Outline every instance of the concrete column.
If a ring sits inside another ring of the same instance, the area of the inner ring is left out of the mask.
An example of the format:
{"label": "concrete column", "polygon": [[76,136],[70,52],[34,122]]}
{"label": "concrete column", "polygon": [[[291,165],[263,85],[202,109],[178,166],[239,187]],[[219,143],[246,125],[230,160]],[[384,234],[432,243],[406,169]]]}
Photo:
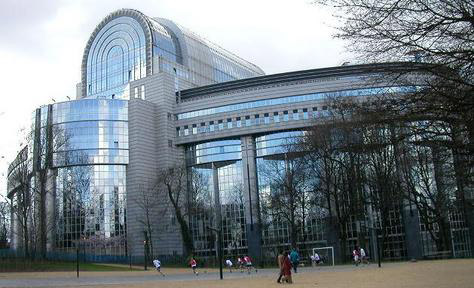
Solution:
{"label": "concrete column", "polygon": [[423,255],[423,249],[421,243],[421,238],[420,223],[419,216],[416,210],[416,207],[412,207],[409,203],[405,203],[405,205],[403,205],[401,213],[402,213],[403,224],[405,236],[405,243],[407,251],[407,257],[410,259],[421,259]]}
{"label": "concrete column", "polygon": [[260,263],[262,253],[262,249],[261,245],[262,241],[261,228],[261,222],[257,179],[256,156],[256,147],[254,138],[251,136],[241,137],[242,147],[243,186],[243,195],[246,219],[246,230],[248,250],[250,257],[254,259],[255,263]]}
{"label": "concrete column", "polygon": [[[214,162],[212,163],[213,179],[214,198],[215,210],[215,216],[216,222],[213,228],[217,229],[219,232],[216,233],[222,233],[221,229],[222,227],[222,221],[221,206],[220,197],[218,173],[218,168]],[[218,246],[223,244],[221,243],[216,245],[217,249],[216,250],[216,254],[218,260],[219,258],[219,253],[221,253],[222,247]],[[217,234],[216,237],[216,241],[219,241],[221,235]]]}
{"label": "concrete column", "polygon": [[[421,241],[421,236],[419,215],[414,205],[413,205],[405,198],[402,202],[401,212],[405,237],[405,244],[407,252],[407,257],[410,259],[421,259],[423,255],[423,250]],[[402,174],[402,165],[402,160],[405,154],[406,147],[405,147],[404,143],[398,143],[396,139],[398,134],[395,127],[391,127],[391,139],[394,144],[395,156],[396,173],[402,193],[408,194],[408,187],[406,187]]]}

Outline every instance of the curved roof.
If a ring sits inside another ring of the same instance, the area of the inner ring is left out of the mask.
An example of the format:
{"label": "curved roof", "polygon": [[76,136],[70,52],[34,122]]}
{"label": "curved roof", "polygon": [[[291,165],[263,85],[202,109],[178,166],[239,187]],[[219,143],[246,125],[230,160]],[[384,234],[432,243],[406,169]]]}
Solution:
{"label": "curved roof", "polygon": [[84,50],[82,62],[81,67],[81,81],[83,84],[82,91],[82,95],[86,95],[87,72],[87,68],[88,56],[93,43],[96,37],[103,28],[111,21],[117,18],[125,16],[130,17],[134,19],[139,23],[142,28],[145,35],[146,67],[146,76],[151,75],[152,71],[152,49],[153,39],[151,25],[148,17],[142,13],[136,10],[132,9],[121,9],[111,13],[102,20],[97,26],[94,30],[89,39]]}
{"label": "curved roof", "polygon": [[264,75],[264,72],[260,68],[228,51],[167,19],[159,18],[152,18],[145,15],[139,11],[132,9],[121,9],[111,13],[102,20],[94,30],[90,37],[84,50],[81,69],[82,95],[87,95],[86,91],[88,58],[91,51],[95,49],[94,44],[97,37],[101,37],[101,31],[113,20],[120,17],[129,17],[134,19],[140,26],[145,36],[146,72],[146,76],[152,75],[152,59],[154,51],[153,45],[159,47],[165,45],[164,50],[171,50],[170,53],[176,55],[176,62],[190,68],[189,60],[193,55],[200,54],[200,60],[207,66],[215,68],[218,64],[217,58],[228,63],[241,73],[236,73],[236,79],[252,77]]}

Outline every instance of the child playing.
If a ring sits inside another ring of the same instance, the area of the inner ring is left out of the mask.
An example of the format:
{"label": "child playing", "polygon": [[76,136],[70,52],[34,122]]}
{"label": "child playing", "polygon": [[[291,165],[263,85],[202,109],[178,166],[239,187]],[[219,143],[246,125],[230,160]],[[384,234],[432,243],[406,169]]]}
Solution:
{"label": "child playing", "polygon": [[194,274],[197,276],[200,274],[197,271],[197,261],[193,258],[195,257],[192,257],[189,263],[192,269]]}
{"label": "child playing", "polygon": [[165,276],[161,271],[161,263],[158,259],[154,259],[156,260],[153,260],[153,263],[156,269],[163,277]]}

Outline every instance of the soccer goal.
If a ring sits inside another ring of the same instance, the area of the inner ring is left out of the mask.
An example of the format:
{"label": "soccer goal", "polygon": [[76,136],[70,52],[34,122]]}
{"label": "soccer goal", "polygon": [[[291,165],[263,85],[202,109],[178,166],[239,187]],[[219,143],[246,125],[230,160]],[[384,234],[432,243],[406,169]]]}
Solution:
{"label": "soccer goal", "polygon": [[334,254],[334,248],[331,246],[327,246],[329,247],[323,247],[313,248],[312,253],[313,251],[312,257],[316,256],[316,252],[319,255],[321,262],[318,264],[315,265],[330,265],[334,266],[335,265]]}

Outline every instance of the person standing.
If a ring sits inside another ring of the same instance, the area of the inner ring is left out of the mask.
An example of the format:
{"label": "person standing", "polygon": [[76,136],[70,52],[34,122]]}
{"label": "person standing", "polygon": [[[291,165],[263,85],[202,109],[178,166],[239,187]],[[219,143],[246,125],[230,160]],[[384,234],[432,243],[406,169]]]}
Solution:
{"label": "person standing", "polygon": [[280,251],[278,256],[277,259],[278,264],[279,268],[279,276],[277,280],[277,283],[281,283],[281,279],[283,276],[283,259],[284,261],[283,256],[284,258],[283,253],[283,251]]}
{"label": "person standing", "polygon": [[226,260],[226,265],[229,269],[229,272],[232,273],[232,268],[233,264],[231,260],[229,259]]}
{"label": "person standing", "polygon": [[299,264],[299,255],[296,249],[297,248],[293,248],[293,249],[290,254],[290,257],[291,263],[295,273],[297,273],[297,268]]}
{"label": "person standing", "polygon": [[286,251],[283,255],[282,269],[283,277],[283,281],[287,283],[291,284],[292,282],[291,270],[292,266],[291,262],[289,258],[289,253],[287,252]]}

